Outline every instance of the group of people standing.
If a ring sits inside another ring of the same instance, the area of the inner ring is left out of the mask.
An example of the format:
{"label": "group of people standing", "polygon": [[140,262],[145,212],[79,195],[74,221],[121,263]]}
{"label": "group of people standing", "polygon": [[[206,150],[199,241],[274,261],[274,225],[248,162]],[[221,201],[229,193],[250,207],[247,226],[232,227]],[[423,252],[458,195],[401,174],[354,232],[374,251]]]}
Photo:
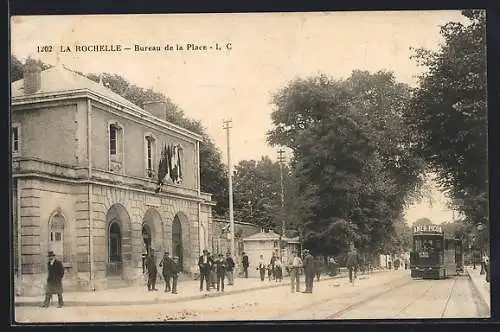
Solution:
{"label": "group of people standing", "polygon": [[274,253],[273,254],[270,261],[267,265],[264,260],[263,255],[260,255],[260,259],[256,268],[259,272],[261,281],[265,281],[266,271],[268,276],[268,280],[271,281],[273,280],[277,282],[281,282],[283,278],[283,272],[282,263],[279,257]]}
{"label": "group of people standing", "polygon": [[[165,282],[165,292],[172,292],[173,294],[177,294],[177,290],[178,276],[181,271],[181,267],[178,256],[175,256],[171,259],[168,251],[166,251],[159,265],[162,269],[162,275]],[[147,284],[148,291],[157,291],[156,286],[157,277],[157,273],[156,260],[152,248],[146,258],[145,264],[147,271],[147,275],[148,279]]]}
{"label": "group of people standing", "polygon": [[230,252],[226,254],[225,258],[223,254],[213,255],[211,254],[205,249],[199,258],[198,263],[200,274],[200,291],[203,291],[203,283],[205,282],[206,291],[210,291],[211,288],[215,288],[219,291],[224,292],[225,280],[227,276],[228,281],[228,285],[233,285],[234,281],[234,275],[233,275],[235,264]]}

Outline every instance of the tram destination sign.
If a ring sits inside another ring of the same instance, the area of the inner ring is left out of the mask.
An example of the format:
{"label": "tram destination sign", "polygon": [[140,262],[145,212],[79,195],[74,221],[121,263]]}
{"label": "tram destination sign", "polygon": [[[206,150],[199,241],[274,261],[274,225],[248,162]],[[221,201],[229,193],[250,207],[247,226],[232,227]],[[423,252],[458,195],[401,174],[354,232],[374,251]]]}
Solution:
{"label": "tram destination sign", "polygon": [[440,225],[420,225],[414,227],[414,233],[443,233],[442,226]]}

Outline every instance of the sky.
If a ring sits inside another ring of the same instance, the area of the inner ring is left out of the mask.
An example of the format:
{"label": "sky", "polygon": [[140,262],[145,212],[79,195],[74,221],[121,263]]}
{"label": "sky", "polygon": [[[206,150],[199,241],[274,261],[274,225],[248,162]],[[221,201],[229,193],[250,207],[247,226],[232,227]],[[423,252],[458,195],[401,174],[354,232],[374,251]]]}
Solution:
{"label": "sky", "polygon": [[[86,73],[117,73],[136,85],[166,94],[191,118],[201,120],[226,160],[226,133],[223,128],[223,120],[232,120],[231,137],[231,160],[233,165],[244,159],[258,159],[265,154],[276,161],[277,149],[266,145],[266,132],[273,127],[270,117],[272,109],[271,96],[293,79],[323,73],[336,78],[347,78],[354,69],[371,71],[392,70],[397,80],[415,87],[417,75],[423,71],[410,57],[410,47],[436,49],[441,41],[439,27],[450,21],[463,21],[460,11],[433,11],[292,13],[141,15],[35,16],[13,17],[11,23],[11,52],[23,61],[29,56],[53,65],[62,64],[66,67]],[[445,208],[444,198],[435,187],[432,209],[425,201],[414,205],[407,212],[407,219],[411,222],[425,215],[435,222],[451,218],[451,212]],[[131,46],[131,51],[113,52],[75,52],[75,45],[97,45]],[[160,52],[134,52],[134,45],[162,47]],[[186,50],[186,44],[214,46],[205,51]],[[44,45],[52,45],[52,53],[38,53],[37,48]],[[184,50],[164,51],[163,47],[169,44],[176,49],[176,44],[184,46]],[[70,46],[71,52],[61,52],[61,47]],[[221,46],[221,50],[215,50],[215,42]]]}

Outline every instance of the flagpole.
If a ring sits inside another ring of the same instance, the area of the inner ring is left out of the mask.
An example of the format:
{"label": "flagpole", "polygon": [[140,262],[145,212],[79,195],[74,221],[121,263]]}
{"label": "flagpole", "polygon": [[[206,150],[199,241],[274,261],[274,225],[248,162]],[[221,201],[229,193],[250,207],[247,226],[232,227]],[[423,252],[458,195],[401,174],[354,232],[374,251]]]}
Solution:
{"label": "flagpole", "polygon": [[232,169],[230,155],[230,128],[233,128],[229,125],[233,122],[231,120],[223,121],[224,125],[224,129],[226,130],[227,136],[227,149],[228,171],[229,193],[229,212],[230,226],[231,248],[231,255],[235,258],[235,240],[234,227],[233,204],[233,200],[232,177]]}

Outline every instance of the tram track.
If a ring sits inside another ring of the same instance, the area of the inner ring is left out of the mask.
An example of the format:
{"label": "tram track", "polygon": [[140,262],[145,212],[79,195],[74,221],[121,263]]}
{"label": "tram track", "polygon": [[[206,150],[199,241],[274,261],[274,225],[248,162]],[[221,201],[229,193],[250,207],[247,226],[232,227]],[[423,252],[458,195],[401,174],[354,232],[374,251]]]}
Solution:
{"label": "tram track", "polygon": [[448,308],[449,303],[454,293],[455,288],[457,284],[458,278],[461,277],[457,275],[454,279],[453,284],[450,291],[441,314],[440,318],[444,318],[445,315]]}
{"label": "tram track", "polygon": [[[403,282],[394,283],[394,280],[383,285],[384,289],[383,290],[364,298],[346,305],[341,309],[333,312],[325,317],[319,319],[330,320],[338,319],[353,311],[390,294],[397,291],[400,291],[406,287],[415,285],[415,279],[411,279]],[[403,315],[410,308],[420,301],[425,300],[426,296],[437,287],[437,279],[436,282],[431,282],[410,301],[403,306],[393,317],[387,317],[388,319],[393,318],[404,318]],[[292,312],[288,312],[286,316],[291,316],[295,313],[300,312],[304,310],[313,311],[315,307],[320,308],[327,306],[329,302],[333,305],[337,304],[338,299],[325,299],[310,304],[306,307],[298,308]],[[450,302],[455,290],[459,276],[452,278],[454,279],[451,287],[447,288],[449,290],[443,307],[436,317],[445,318],[448,308]],[[394,287],[387,288],[385,287],[395,284]]]}
{"label": "tram track", "polygon": [[[368,298],[356,302],[341,310],[334,313],[323,319],[333,319],[342,314],[352,307],[354,308],[386,294],[390,292],[410,284],[413,280],[405,280],[401,283],[397,283],[394,287],[391,287],[391,284],[395,284],[394,279],[381,285],[384,290],[373,295]],[[273,319],[286,319],[286,317],[292,317],[296,314],[307,310],[311,310],[311,308],[324,306],[324,305],[329,303],[333,303],[338,300],[338,298],[334,299],[330,298],[324,299],[315,301],[289,311],[280,315],[280,317]],[[353,287],[354,294],[360,290]],[[388,285],[390,287],[387,289]],[[352,295],[353,293],[348,294]]]}
{"label": "tram track", "polygon": [[409,280],[405,282],[389,289],[386,289],[379,292],[366,298],[351,304],[344,308],[333,313],[325,318],[327,320],[331,320],[336,319],[349,312],[354,310],[359,307],[383,296],[407,286],[413,282],[413,280]]}

